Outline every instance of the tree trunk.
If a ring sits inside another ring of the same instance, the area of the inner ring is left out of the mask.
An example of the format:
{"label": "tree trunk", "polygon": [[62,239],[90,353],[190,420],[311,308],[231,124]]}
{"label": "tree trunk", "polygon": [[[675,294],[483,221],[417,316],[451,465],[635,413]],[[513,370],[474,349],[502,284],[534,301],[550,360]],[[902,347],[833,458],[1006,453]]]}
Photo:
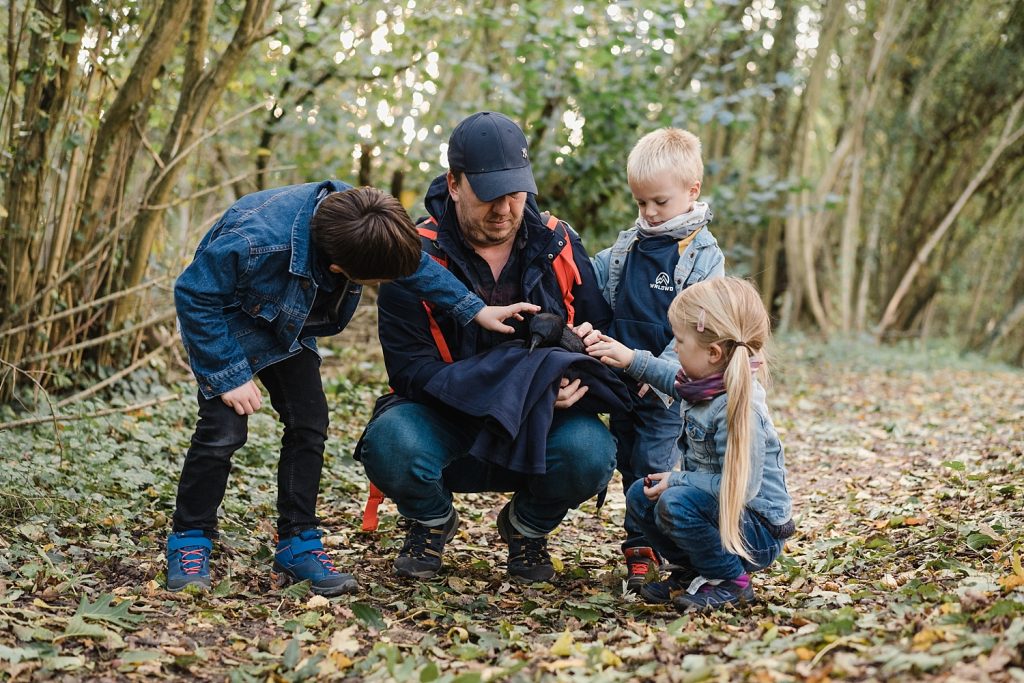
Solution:
{"label": "tree trunk", "polygon": [[[118,285],[119,289],[130,288],[142,282],[156,235],[162,227],[165,205],[172,194],[183,166],[181,162],[194,150],[201,133],[201,128],[242,59],[252,45],[267,35],[264,26],[274,0],[247,0],[232,40],[216,61],[207,63],[205,52],[213,0],[198,0],[192,14],[189,47],[181,94],[174,121],[165,138],[161,153],[162,166],[154,169],[146,186],[148,190],[134,226],[126,255],[127,271]],[[116,308],[112,320],[115,327],[121,326],[128,318],[136,303],[136,297],[123,297]]]}
{"label": "tree trunk", "polygon": [[982,167],[975,173],[952,207],[926,242],[918,251],[914,259],[904,274],[896,290],[890,299],[875,331],[876,338],[881,339],[897,318],[898,309],[919,271],[956,219],[977,188],[988,175],[1003,152],[1024,135],[1024,127],[1013,129],[1024,104],[1024,97],[1020,97],[1013,105],[1007,117],[1003,131]]}
{"label": "tree trunk", "polygon": [[[811,209],[811,193],[805,189],[800,192],[786,219],[785,246],[790,296],[782,313],[781,325],[784,329],[796,323],[803,301],[808,304],[820,328],[827,332],[831,325],[821,303],[816,280],[812,236],[807,214]],[[792,179],[793,186],[798,186],[811,176],[811,139],[814,126],[813,115],[818,109],[826,70],[832,48],[842,22],[845,4],[842,0],[827,0],[818,45],[801,102],[793,161],[793,166],[796,172]]]}
{"label": "tree trunk", "polygon": [[[22,304],[31,299],[45,273],[40,263],[40,244],[45,231],[41,227],[44,205],[42,190],[49,171],[48,163],[55,132],[71,97],[77,77],[75,66],[78,50],[78,41],[62,43],[59,50],[59,61],[52,70],[48,68],[48,53],[54,35],[82,34],[85,24],[82,7],[88,3],[84,0],[69,0],[62,4],[53,0],[36,0],[35,9],[44,17],[59,17],[55,32],[48,26],[38,26],[30,41],[27,75],[32,74],[31,81],[26,84],[20,124],[12,125],[10,130],[13,158],[3,195],[10,206],[6,218],[0,218],[0,250],[3,254],[5,277],[0,278],[0,318],[12,323]],[[21,359],[27,333],[6,336],[0,344],[0,357],[15,360]],[[11,381],[0,382],[0,401],[8,398],[14,390],[15,378],[11,374]]]}

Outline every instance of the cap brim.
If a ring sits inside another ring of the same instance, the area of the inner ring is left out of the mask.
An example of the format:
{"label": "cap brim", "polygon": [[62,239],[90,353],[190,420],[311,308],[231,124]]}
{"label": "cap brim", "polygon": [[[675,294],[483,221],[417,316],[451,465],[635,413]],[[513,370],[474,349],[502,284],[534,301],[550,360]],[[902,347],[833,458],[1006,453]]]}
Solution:
{"label": "cap brim", "polygon": [[501,196],[518,192],[525,192],[537,194],[537,189],[530,164],[519,168],[477,173],[465,173],[473,191],[480,200],[488,202]]}

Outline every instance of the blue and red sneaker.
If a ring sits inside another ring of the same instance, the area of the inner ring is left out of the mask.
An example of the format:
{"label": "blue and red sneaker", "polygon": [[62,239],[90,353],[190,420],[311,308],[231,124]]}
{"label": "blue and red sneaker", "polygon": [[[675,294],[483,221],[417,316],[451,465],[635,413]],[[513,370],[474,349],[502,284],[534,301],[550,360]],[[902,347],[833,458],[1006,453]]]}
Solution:
{"label": "blue and red sneaker", "polygon": [[317,529],[307,529],[292,537],[280,540],[276,547],[274,567],[272,578],[274,585],[279,588],[291,582],[309,581],[314,594],[332,596],[357,591],[359,587],[354,576],[338,571],[324,549],[321,540],[323,532]]}
{"label": "blue and red sneaker", "polygon": [[167,541],[166,555],[168,564],[167,573],[167,589],[176,592],[193,585],[203,590],[209,589],[211,584],[209,566],[209,561],[212,549],[212,541],[199,529],[171,533]]}

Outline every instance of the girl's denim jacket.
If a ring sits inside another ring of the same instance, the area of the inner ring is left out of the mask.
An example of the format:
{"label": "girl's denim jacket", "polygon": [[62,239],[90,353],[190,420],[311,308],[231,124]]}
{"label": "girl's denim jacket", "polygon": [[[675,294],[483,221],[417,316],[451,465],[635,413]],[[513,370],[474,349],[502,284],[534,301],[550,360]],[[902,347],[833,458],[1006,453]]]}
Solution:
{"label": "girl's denim jacket", "polygon": [[[680,410],[683,420],[683,430],[678,440],[678,447],[682,453],[681,470],[670,475],[669,486],[691,485],[718,497],[727,441],[727,394],[722,394],[712,399],[692,404],[680,399]],[[786,484],[786,472],[783,448],[768,411],[765,388],[754,379],[752,397],[751,444],[751,472],[746,493],[747,507],[773,525],[783,525],[791,520],[792,502]],[[630,376],[648,383],[666,393],[680,398],[674,389],[674,380],[680,367],[679,363],[655,358],[649,351],[638,351],[626,372]]]}
{"label": "girl's denim jacket", "polygon": [[[712,212],[708,208],[705,220],[698,233],[681,254],[675,267],[672,280],[677,294],[693,284],[715,277],[722,277],[725,273],[725,259],[716,239],[706,226],[713,219]],[[620,232],[613,246],[598,253],[592,260],[597,279],[597,283],[605,299],[614,309],[621,279],[627,257],[641,238],[637,227]],[[677,362],[674,339],[661,352],[657,357],[670,362]],[[666,408],[672,404],[672,392],[663,392],[651,383]]]}
{"label": "girl's denim jacket", "polygon": [[[199,243],[194,259],[175,282],[174,295],[181,337],[203,396],[210,399],[248,382],[261,369],[300,352],[302,346],[317,352],[316,337],[337,334],[347,325],[355,311],[361,294],[361,286],[333,275],[318,261],[308,227],[318,202],[328,194],[352,187],[336,180],[276,188],[247,195],[231,206]],[[418,271],[399,281],[425,299],[451,312],[461,325],[467,324],[485,304],[445,269],[423,253]],[[332,292],[344,287],[331,311],[318,320],[308,320],[317,291]]]}

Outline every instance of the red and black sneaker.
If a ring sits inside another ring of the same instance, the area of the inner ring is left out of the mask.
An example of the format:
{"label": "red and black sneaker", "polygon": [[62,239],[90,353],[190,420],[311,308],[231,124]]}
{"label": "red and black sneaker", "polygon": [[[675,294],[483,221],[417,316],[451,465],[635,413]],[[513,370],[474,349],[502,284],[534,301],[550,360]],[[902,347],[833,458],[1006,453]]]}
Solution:
{"label": "red and black sneaker", "polygon": [[627,566],[626,591],[637,592],[648,580],[648,576],[651,568],[658,568],[661,563],[657,555],[651,547],[640,546],[623,549]]}

